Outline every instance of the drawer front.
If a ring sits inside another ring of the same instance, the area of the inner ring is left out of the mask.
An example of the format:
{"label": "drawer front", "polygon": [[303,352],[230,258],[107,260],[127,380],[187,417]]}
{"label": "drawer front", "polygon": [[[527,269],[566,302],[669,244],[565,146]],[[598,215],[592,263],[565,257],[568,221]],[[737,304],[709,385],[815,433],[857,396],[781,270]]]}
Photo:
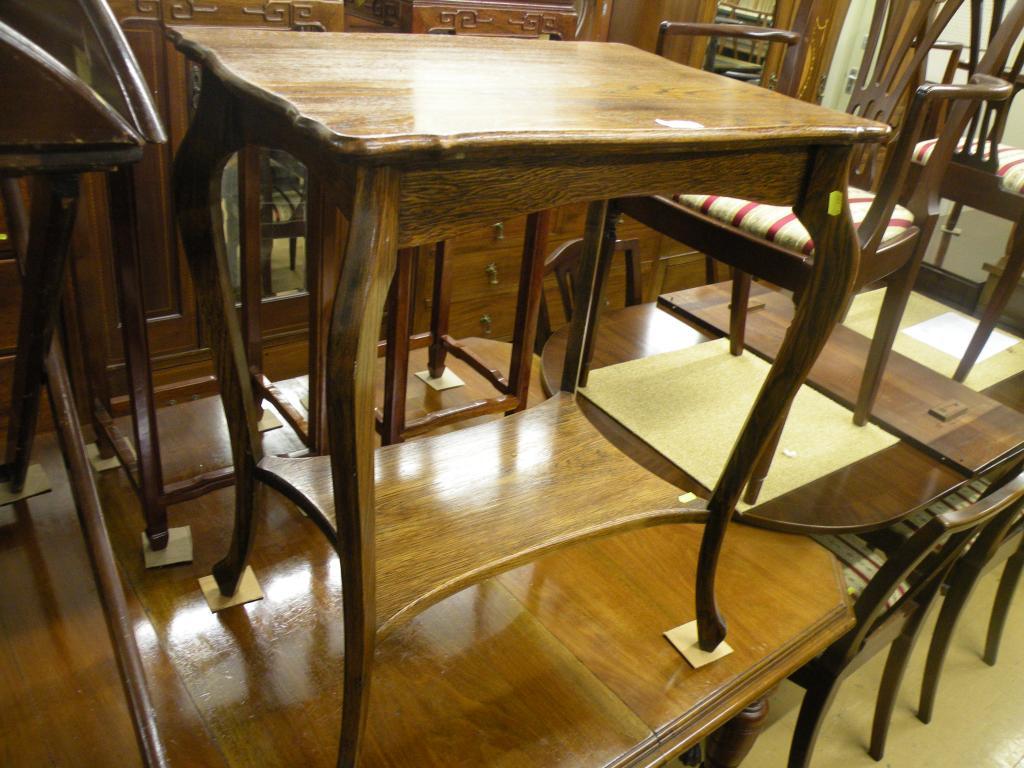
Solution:
{"label": "drawer front", "polygon": [[453,298],[450,308],[449,332],[454,338],[481,337],[511,342],[514,332],[516,304],[516,293],[507,291],[490,296],[470,296],[462,298]]}

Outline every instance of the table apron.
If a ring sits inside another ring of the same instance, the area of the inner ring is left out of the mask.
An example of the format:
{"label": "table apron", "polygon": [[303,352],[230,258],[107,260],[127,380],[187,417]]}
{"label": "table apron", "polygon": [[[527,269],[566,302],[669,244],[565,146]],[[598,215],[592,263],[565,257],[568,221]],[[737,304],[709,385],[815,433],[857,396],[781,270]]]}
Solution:
{"label": "table apron", "polygon": [[672,195],[678,193],[725,194],[771,204],[794,205],[805,187],[814,148],[803,147],[644,157],[608,157],[588,161],[564,159],[516,161],[450,167],[406,168],[402,174],[399,209],[399,238],[401,247],[437,242],[507,217],[580,202],[648,194]]}

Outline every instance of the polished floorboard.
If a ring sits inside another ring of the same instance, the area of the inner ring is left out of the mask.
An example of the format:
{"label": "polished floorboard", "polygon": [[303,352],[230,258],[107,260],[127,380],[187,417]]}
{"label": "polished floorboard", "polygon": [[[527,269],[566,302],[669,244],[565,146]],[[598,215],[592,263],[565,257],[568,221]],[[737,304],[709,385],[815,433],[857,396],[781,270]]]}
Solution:
{"label": "polished floorboard", "polygon": [[[36,455],[54,482],[54,492],[0,510],[0,687],[0,766],[131,766],[139,763],[104,624],[56,446],[52,436],[41,437]],[[991,766],[995,768],[1024,768],[1024,625],[1024,600],[1017,599],[1008,622],[999,665],[990,669],[978,656],[999,570],[985,576],[954,639],[931,726],[923,726],[913,716],[923,662],[924,643],[913,659],[895,715],[884,766]],[[883,654],[847,680],[824,725],[814,764],[817,768],[841,768],[878,765],[864,751]],[[193,700],[170,673],[153,682],[155,693],[175,716],[167,726],[173,765],[224,765],[223,755],[207,734],[197,714],[211,703]],[[785,684],[773,700],[772,722],[744,765],[755,768],[783,766],[799,700],[799,689]],[[101,492],[117,513],[109,524],[122,557],[141,557],[124,544],[141,531],[141,516],[120,469],[102,475]],[[209,518],[223,516],[230,503],[230,490],[221,490],[190,507],[171,508],[172,525],[188,523],[201,532]],[[139,604],[134,592],[129,596],[142,652],[154,669],[169,669],[154,638],[150,616],[160,606]],[[338,638],[309,636],[286,631],[274,640],[281,664],[293,663],[304,642],[333,646]],[[199,611],[180,622],[181,643],[206,642],[210,614]],[[229,658],[214,673],[224,677],[219,695],[229,699],[241,683]],[[269,590],[301,592],[309,587],[309,573],[296,567],[294,580],[263,585]],[[142,573],[142,579],[192,580],[189,567]],[[276,526],[302,525],[274,505],[264,523]],[[331,582],[329,549],[318,547],[309,567],[326,569]],[[207,558],[224,546],[222,541],[203,545],[196,557]],[[296,755],[296,764],[322,761],[324,754]],[[287,699],[288,689],[262,692],[269,699]],[[259,765],[259,744],[252,744],[252,765]],[[138,563],[123,562],[124,570],[139,574]],[[332,752],[334,744],[323,744],[322,752]],[[620,724],[625,734],[634,724]]]}

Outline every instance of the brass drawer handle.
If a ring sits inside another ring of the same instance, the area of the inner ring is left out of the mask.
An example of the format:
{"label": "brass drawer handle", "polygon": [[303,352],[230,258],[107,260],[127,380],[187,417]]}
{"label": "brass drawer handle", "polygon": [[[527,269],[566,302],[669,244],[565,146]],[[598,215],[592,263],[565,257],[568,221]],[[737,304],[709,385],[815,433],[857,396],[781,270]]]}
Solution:
{"label": "brass drawer handle", "polygon": [[488,283],[491,285],[499,285],[498,269],[495,263],[493,262],[486,266],[484,270],[488,277]]}
{"label": "brass drawer handle", "polygon": [[505,239],[504,222],[497,222],[493,225],[494,235],[494,241],[500,241]]}
{"label": "brass drawer handle", "polygon": [[490,335],[492,331],[492,317],[488,314],[484,314],[480,319],[480,323],[483,328],[484,335]]}

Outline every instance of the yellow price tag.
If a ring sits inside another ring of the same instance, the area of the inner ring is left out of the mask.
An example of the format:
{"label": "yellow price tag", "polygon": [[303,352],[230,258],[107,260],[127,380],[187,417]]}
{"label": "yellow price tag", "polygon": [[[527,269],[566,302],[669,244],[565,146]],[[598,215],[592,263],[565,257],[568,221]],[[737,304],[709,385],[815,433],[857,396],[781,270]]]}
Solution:
{"label": "yellow price tag", "polygon": [[838,216],[842,211],[844,197],[842,192],[838,190],[831,192],[829,196],[828,209],[828,215],[833,216]]}

